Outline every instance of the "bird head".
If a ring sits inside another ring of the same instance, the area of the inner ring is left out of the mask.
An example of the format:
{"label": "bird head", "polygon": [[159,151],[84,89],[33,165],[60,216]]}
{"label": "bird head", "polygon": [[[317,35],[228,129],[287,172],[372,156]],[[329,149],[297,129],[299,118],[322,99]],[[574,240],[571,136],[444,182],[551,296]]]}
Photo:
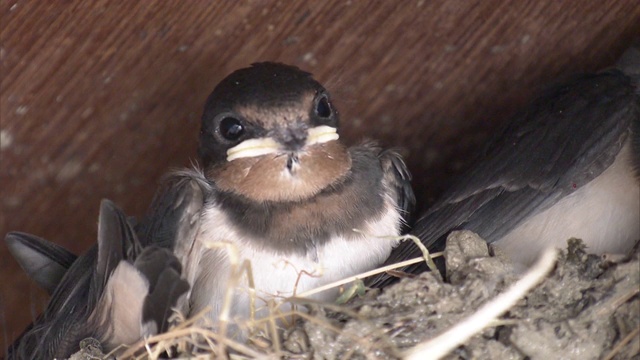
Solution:
{"label": "bird head", "polygon": [[220,82],[208,98],[204,110],[200,135],[199,155],[205,168],[205,174],[219,189],[240,195],[256,201],[298,201],[312,197],[327,187],[343,178],[351,167],[351,158],[347,149],[339,140],[338,128],[339,116],[326,89],[309,74],[295,67],[276,63],[257,63],[249,67],[235,71]]}

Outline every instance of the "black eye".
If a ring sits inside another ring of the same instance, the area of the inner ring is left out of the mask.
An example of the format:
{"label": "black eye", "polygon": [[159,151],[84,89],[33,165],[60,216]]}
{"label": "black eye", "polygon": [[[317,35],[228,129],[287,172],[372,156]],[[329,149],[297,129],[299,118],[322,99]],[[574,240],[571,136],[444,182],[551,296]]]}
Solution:
{"label": "black eye", "polygon": [[219,128],[220,133],[225,139],[230,140],[236,140],[243,134],[245,129],[239,120],[233,117],[225,117],[220,121]]}
{"label": "black eye", "polygon": [[332,114],[332,109],[327,97],[326,96],[322,96],[318,101],[316,105],[316,109],[315,110],[317,115],[322,118],[329,118]]}

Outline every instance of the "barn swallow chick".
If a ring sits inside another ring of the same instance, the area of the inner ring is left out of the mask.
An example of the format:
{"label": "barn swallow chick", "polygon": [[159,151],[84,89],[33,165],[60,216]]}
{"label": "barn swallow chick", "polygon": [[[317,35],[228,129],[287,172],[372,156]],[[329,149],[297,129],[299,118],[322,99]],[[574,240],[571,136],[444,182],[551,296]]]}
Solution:
{"label": "barn swallow chick", "polygon": [[[387,258],[396,242],[382,238],[400,234],[404,219],[415,200],[410,184],[410,175],[399,155],[370,144],[347,147],[340,141],[338,129],[339,116],[328,92],[309,74],[294,67],[276,63],[259,63],[236,71],[219,83],[207,100],[202,119],[199,149],[203,170],[185,170],[173,175],[155,199],[151,214],[143,224],[143,232],[172,248],[183,265],[185,276],[192,288],[182,310],[192,315],[210,307],[209,319],[218,319],[236,265],[249,260],[258,308],[265,306],[260,300],[281,299],[374,268]],[[248,279],[244,276],[235,290],[231,307],[231,317],[246,317],[251,312]],[[172,233],[171,228],[185,221],[192,225],[191,234],[174,238],[158,234]],[[185,202],[186,197],[192,210],[189,217],[180,219],[172,214],[173,204]],[[337,293],[329,291],[314,297],[320,300],[332,300]],[[237,252],[237,261],[230,254],[230,248]]]}
{"label": "barn swallow chick", "polygon": [[181,266],[177,258],[167,249],[152,245],[146,246],[140,242],[121,210],[108,200],[102,200],[98,226],[98,243],[84,255],[77,257],[63,249],[44,240],[24,233],[9,233],[6,238],[9,248],[29,274],[48,291],[54,288],[51,299],[45,310],[23,334],[7,349],[7,359],[39,359],[68,358],[79,349],[81,340],[91,337],[99,341],[107,352],[166,330],[169,325],[169,318],[180,297],[185,295],[189,286],[181,277]]}
{"label": "barn swallow chick", "polygon": [[[417,220],[412,231],[427,247],[441,249],[447,236],[452,230],[467,229],[477,233],[521,268],[533,262],[546,246],[566,248],[568,238],[581,238],[592,253],[627,253],[640,238],[640,51],[633,47],[623,57],[617,68],[594,74],[583,75],[551,88],[511,121],[506,129],[493,141],[484,154],[439,201]],[[394,263],[421,255],[418,249],[404,243],[394,250],[387,263]],[[387,275],[371,280],[371,285],[382,286],[392,281]],[[417,273],[420,268],[416,266],[404,270]]]}

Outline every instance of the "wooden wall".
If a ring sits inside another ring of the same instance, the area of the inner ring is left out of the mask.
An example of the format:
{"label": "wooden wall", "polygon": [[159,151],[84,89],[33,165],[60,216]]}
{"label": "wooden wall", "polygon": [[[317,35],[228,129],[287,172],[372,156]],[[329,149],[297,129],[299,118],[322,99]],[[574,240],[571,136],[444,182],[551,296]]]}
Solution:
{"label": "wooden wall", "polygon": [[[540,87],[575,72],[592,71],[611,64],[640,31],[640,7],[636,0],[568,1],[362,1],[358,0],[294,1],[99,1],[1,1],[0,88],[0,235],[15,229],[40,235],[80,253],[94,243],[99,199],[112,198],[131,215],[141,215],[147,207],[160,176],[170,168],[187,165],[195,156],[200,113],[204,100],[217,81],[236,68],[261,60],[283,61],[310,71],[332,91],[342,115],[343,133],[350,142],[367,137],[378,139],[385,145],[403,148],[416,178],[416,190],[423,205],[439,193],[489,137],[491,131],[525,103]],[[23,274],[0,243],[0,325],[2,342],[13,339],[41,308],[47,299]]]}

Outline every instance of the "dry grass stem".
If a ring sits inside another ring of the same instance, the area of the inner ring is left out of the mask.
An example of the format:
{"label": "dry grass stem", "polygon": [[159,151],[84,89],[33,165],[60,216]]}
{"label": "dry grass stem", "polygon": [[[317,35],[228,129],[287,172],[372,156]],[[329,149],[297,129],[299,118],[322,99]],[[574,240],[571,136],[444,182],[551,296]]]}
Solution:
{"label": "dry grass stem", "polygon": [[536,285],[553,269],[557,256],[557,251],[553,249],[548,249],[522,278],[508,288],[509,289],[481,307],[474,314],[458,323],[440,335],[420,344],[404,354],[404,358],[409,360],[430,359],[439,359],[483,329],[491,322],[510,308],[521,298]]}
{"label": "dry grass stem", "polygon": [[[636,327],[636,328],[621,340],[610,352],[607,356],[602,359],[605,360],[610,360],[614,358],[616,354],[618,354],[624,347],[625,346],[634,339],[640,334],[640,327]],[[632,355],[637,355],[637,353]]]}

